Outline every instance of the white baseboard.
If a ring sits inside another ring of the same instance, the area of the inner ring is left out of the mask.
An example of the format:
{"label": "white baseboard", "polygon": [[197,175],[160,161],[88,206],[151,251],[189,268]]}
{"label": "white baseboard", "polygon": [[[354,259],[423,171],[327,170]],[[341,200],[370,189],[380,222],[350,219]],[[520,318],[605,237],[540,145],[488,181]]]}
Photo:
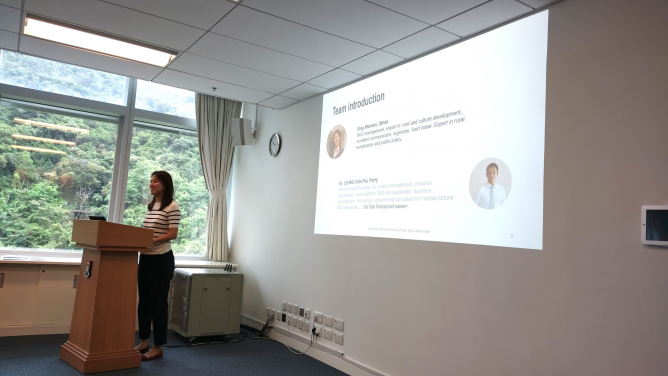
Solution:
{"label": "white baseboard", "polygon": [[[345,357],[343,353],[339,353],[335,350],[321,345],[312,345],[305,354],[351,376],[385,376],[385,375],[359,363]],[[273,328],[269,333],[269,337],[294,349],[301,352],[305,351],[309,345],[309,341],[305,338],[288,332],[280,328]],[[259,330],[265,323],[258,320],[242,314],[242,324],[250,326]]]}
{"label": "white baseboard", "polygon": [[53,334],[68,334],[70,331],[70,325],[28,325],[24,326],[8,326],[0,327],[0,337],[13,336],[42,335]]}

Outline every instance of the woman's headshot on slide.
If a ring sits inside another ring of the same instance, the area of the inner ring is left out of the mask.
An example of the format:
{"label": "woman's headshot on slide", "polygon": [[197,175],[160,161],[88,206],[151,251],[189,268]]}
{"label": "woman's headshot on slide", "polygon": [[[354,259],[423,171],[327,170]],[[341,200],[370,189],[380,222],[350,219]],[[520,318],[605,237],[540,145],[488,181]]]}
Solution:
{"label": "woman's headshot on slide", "polygon": [[347,139],[345,129],[340,125],[336,125],[330,132],[327,139],[327,150],[328,154],[332,159],[336,159],[340,157],[344,151],[346,140]]}

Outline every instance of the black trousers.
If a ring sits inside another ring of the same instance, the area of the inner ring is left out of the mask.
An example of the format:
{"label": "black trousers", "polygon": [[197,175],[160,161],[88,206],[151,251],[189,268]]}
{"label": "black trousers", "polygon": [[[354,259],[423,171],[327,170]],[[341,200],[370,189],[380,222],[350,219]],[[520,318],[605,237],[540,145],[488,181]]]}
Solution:
{"label": "black trousers", "polygon": [[138,267],[138,285],[139,297],[138,312],[139,338],[143,340],[150,338],[151,323],[153,323],[154,339],[154,345],[159,346],[166,344],[167,338],[168,316],[168,297],[170,286],[170,282],[173,277],[175,267],[173,251],[157,255],[153,255],[141,254]]}

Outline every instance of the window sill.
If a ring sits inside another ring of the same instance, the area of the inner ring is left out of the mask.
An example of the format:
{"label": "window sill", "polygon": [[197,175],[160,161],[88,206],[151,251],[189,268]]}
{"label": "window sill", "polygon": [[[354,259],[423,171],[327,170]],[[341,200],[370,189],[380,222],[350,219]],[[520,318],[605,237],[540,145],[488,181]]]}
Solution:
{"label": "window sill", "polygon": [[[6,250],[0,250],[0,264],[28,264],[51,265],[81,265],[81,252],[58,252],[52,251],[40,252],[28,251]],[[231,263],[212,261],[201,256],[186,255],[182,256],[177,255],[175,258],[175,265],[177,268],[192,267],[222,268]],[[240,266],[236,264],[232,264],[236,269]]]}

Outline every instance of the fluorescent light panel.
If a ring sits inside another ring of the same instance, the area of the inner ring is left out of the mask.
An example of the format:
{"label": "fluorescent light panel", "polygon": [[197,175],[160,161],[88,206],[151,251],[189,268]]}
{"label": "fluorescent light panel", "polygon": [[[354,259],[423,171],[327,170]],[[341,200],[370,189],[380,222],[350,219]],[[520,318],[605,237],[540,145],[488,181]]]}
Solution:
{"label": "fluorescent light panel", "polygon": [[83,134],[88,134],[90,130],[78,128],[52,124],[40,122],[29,120],[14,118],[14,123],[24,124],[41,127],[70,132],[82,133]]}
{"label": "fluorescent light panel", "polygon": [[65,145],[70,146],[74,146],[77,144],[74,142],[70,141],[66,141],[53,139],[45,138],[30,136],[26,135],[12,134],[12,137],[17,139],[21,139],[25,140],[43,142],[48,143]]}
{"label": "fluorescent light panel", "polygon": [[25,19],[24,34],[89,51],[123,59],[135,61],[162,67],[166,66],[178,53],[160,49],[116,37],[102,35],[98,32],[88,31],[82,28],[71,26],[28,14]]}
{"label": "fluorescent light panel", "polygon": [[14,145],[10,145],[10,147],[15,149],[22,150],[40,152],[65,155],[66,153],[62,151],[47,149],[30,147]]}

